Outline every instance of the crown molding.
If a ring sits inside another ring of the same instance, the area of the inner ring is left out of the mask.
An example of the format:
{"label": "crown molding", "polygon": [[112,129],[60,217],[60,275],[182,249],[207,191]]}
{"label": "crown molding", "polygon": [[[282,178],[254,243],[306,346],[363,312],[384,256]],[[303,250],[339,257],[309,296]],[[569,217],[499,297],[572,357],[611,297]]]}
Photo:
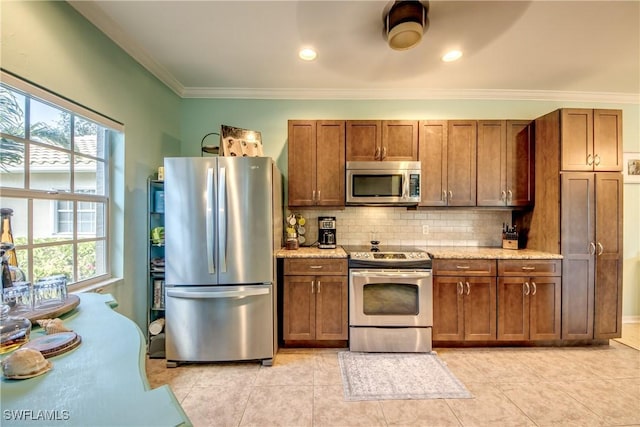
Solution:
{"label": "crown molding", "polygon": [[640,94],[628,93],[557,91],[463,89],[459,90],[437,89],[329,89],[279,88],[269,89],[247,88],[225,88],[185,87],[182,93],[183,98],[245,99],[266,99],[317,100],[484,100],[515,100],[613,103],[620,104],[640,104]]}
{"label": "crown molding", "polygon": [[307,88],[233,88],[211,87],[186,87],[182,84],[128,35],[93,2],[80,0],[67,0],[72,7],[181,98],[290,100],[490,100],[586,102],[625,104],[640,104],[640,93],[590,92],[567,91],[519,90],[448,89],[399,88],[395,89],[343,89],[331,88],[327,89]]}
{"label": "crown molding", "polygon": [[183,85],[164,67],[156,61],[139,45],[132,39],[92,1],[80,0],[68,0],[67,2],[79,13],[102,32],[129,55],[174,92],[181,97],[184,89]]}

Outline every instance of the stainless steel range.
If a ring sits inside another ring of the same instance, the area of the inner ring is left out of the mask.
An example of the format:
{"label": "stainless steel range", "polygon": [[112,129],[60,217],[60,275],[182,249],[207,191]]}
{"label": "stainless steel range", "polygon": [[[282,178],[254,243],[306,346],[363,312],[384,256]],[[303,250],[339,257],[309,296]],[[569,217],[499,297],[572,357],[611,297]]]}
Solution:
{"label": "stainless steel range", "polygon": [[349,257],[349,318],[350,328],[349,345],[351,351],[376,352],[430,352],[432,348],[433,304],[432,299],[432,261],[427,253],[412,248],[390,247],[371,248],[367,247],[346,247]]}

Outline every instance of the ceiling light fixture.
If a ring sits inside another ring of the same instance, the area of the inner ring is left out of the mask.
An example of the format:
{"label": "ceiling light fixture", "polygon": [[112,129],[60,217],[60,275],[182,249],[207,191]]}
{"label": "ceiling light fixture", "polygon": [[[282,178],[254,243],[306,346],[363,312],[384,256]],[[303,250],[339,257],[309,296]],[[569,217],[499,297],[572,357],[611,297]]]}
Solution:
{"label": "ceiling light fixture", "polygon": [[396,0],[385,17],[385,30],[387,37],[387,41],[390,47],[395,50],[406,50],[412,48],[420,42],[428,24],[428,2],[423,2],[415,0]]}
{"label": "ceiling light fixture", "polygon": [[446,54],[442,56],[442,61],[446,62],[450,62],[455,61],[462,57],[462,52],[458,50],[453,50],[446,53]]}
{"label": "ceiling light fixture", "polygon": [[311,61],[315,59],[317,55],[316,51],[314,49],[310,48],[304,48],[299,51],[299,57],[304,60],[307,61]]}

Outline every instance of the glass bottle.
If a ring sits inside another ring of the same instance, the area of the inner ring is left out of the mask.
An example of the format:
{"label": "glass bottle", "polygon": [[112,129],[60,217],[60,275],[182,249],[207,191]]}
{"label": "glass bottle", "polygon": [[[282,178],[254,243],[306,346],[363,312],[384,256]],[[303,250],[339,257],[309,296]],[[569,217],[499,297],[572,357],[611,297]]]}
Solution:
{"label": "glass bottle", "polygon": [[13,247],[10,249],[5,251],[5,257],[7,257],[7,261],[10,266],[18,267],[18,263],[16,253],[14,247],[14,241],[11,228],[11,217],[13,214],[13,209],[7,208],[0,208],[0,216],[1,220],[0,227],[0,242],[5,243],[10,243]]}
{"label": "glass bottle", "polygon": [[26,318],[19,316],[10,316],[9,314],[10,306],[3,304],[1,308],[0,319],[0,354],[6,353],[19,347],[28,342],[31,330],[31,322]]}

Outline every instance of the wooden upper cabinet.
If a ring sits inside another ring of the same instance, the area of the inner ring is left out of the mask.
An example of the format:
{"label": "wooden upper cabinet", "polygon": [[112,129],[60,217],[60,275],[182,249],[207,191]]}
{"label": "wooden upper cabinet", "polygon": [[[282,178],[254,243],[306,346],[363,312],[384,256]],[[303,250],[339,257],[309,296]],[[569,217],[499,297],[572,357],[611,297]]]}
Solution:
{"label": "wooden upper cabinet", "polygon": [[288,123],[288,202],[289,206],[312,206],[315,204],[314,193],[316,186],[316,167],[317,163],[316,154],[316,121],[312,120],[290,120]]}
{"label": "wooden upper cabinet", "polygon": [[386,161],[418,161],[418,122],[406,120],[386,120],[382,122],[382,141],[381,160]]}
{"label": "wooden upper cabinet", "polygon": [[476,206],[476,160],[477,134],[476,121],[470,120],[448,121],[429,121],[419,121],[419,156],[421,163],[421,199],[420,206]]}
{"label": "wooden upper cabinet", "polygon": [[517,121],[492,120],[488,121],[478,121],[477,172],[477,206],[527,206],[533,204],[534,186],[533,141],[531,137],[531,127],[529,121]]}
{"label": "wooden upper cabinet", "polygon": [[421,165],[421,197],[420,206],[447,206],[447,200],[444,195],[447,189],[447,142],[448,124],[446,120],[428,120],[419,122],[419,157]]}
{"label": "wooden upper cabinet", "polygon": [[561,155],[562,170],[573,171],[622,171],[622,114],[620,110],[563,109],[561,109]]}
{"label": "wooden upper cabinet", "polygon": [[345,200],[345,122],[338,120],[289,120],[288,128],[288,205],[297,207],[304,206],[344,206]]}
{"label": "wooden upper cabinet", "polygon": [[473,120],[448,121],[447,162],[447,180],[448,186],[446,195],[448,206],[476,206],[476,165],[477,133],[477,123]]}
{"label": "wooden upper cabinet", "polygon": [[418,161],[418,122],[401,120],[352,120],[346,122],[346,161]]}
{"label": "wooden upper cabinet", "polygon": [[382,134],[381,129],[381,122],[376,120],[352,120],[346,122],[346,161],[370,161],[379,160],[381,145]]}

